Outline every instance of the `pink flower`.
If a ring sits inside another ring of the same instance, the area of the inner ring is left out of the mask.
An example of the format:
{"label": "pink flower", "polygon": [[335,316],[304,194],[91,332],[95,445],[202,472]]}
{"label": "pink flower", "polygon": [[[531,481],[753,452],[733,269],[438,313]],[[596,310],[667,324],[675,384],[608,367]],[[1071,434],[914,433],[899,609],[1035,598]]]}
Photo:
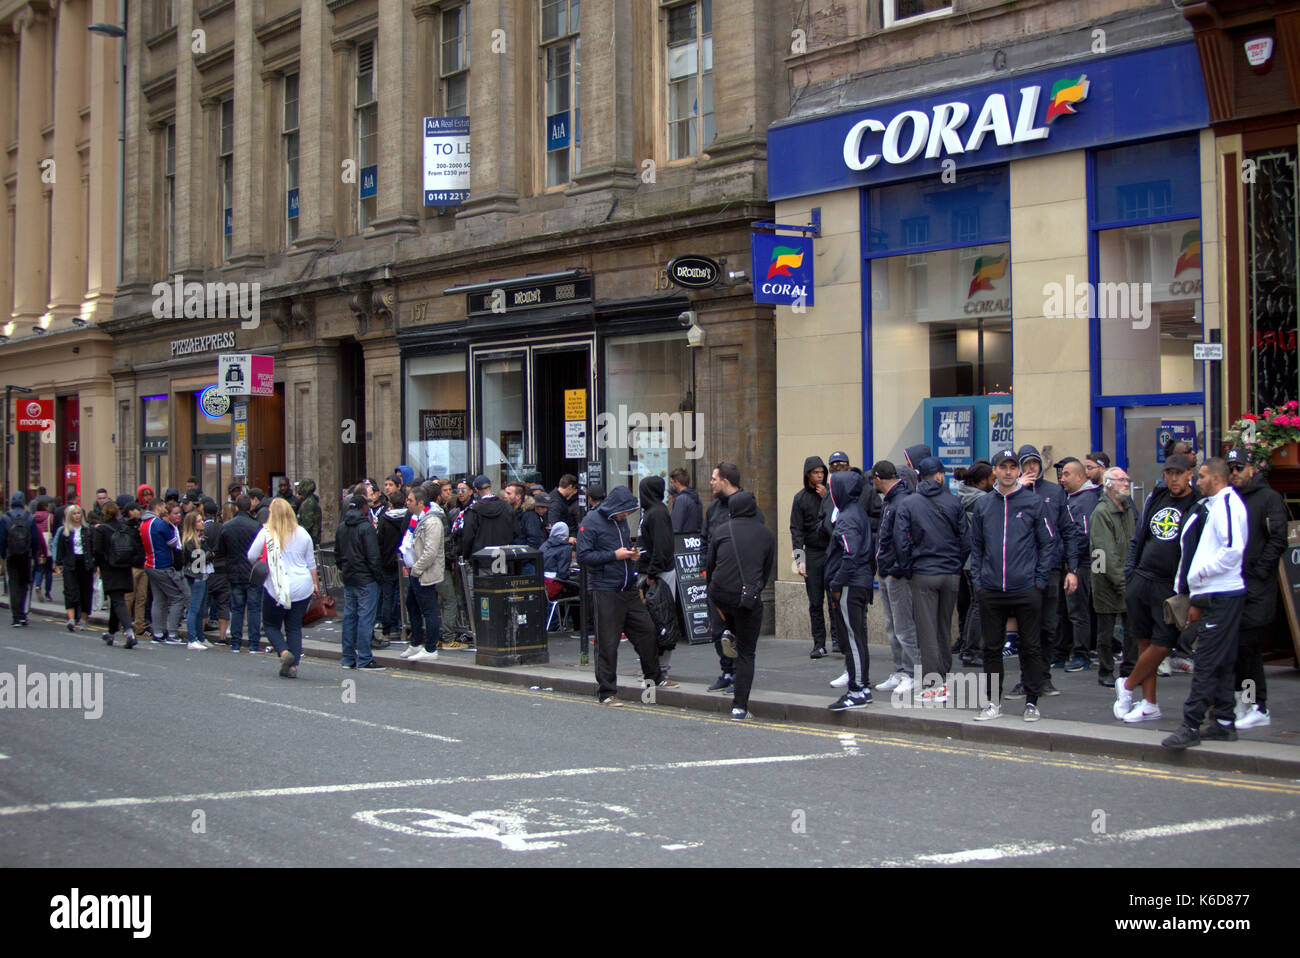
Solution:
{"label": "pink flower", "polygon": [[1300,409],[1300,402],[1293,400],[1286,403],[1286,408],[1294,411]]}

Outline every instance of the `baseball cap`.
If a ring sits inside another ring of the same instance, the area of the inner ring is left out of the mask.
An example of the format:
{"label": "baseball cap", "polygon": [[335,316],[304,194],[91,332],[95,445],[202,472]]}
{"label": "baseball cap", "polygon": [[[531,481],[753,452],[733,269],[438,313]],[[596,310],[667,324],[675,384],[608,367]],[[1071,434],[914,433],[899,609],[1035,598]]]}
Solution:
{"label": "baseball cap", "polygon": [[842,451],[834,451],[829,458],[828,465],[841,462],[846,463],[850,463],[850,459],[846,453]]}
{"label": "baseball cap", "polygon": [[481,474],[475,476],[471,484],[471,485],[474,490],[478,490],[490,486],[491,482],[489,478]]}
{"label": "baseball cap", "polygon": [[1193,468],[1193,462],[1188,456],[1181,454],[1174,454],[1167,457],[1162,471],[1166,472],[1171,471],[1185,471]]}
{"label": "baseball cap", "polygon": [[227,491],[229,495],[237,490],[242,490],[243,487],[241,483],[233,482],[228,485]]}
{"label": "baseball cap", "polygon": [[549,494],[542,492],[538,492],[533,495],[535,506],[549,507],[551,504],[551,500]]}
{"label": "baseball cap", "polygon": [[897,471],[895,466],[890,460],[880,460],[871,468],[871,476],[885,480],[891,480],[897,478]]}
{"label": "baseball cap", "polygon": [[917,466],[917,473],[921,476],[929,476],[938,473],[942,473],[946,471],[944,466],[940,460],[936,457],[931,456],[922,459]]}
{"label": "baseball cap", "polygon": [[1250,464],[1249,458],[1245,451],[1241,449],[1232,449],[1225,455],[1225,461],[1229,464]]}
{"label": "baseball cap", "polygon": [[1015,450],[1009,449],[1000,450],[993,455],[991,464],[995,467],[1004,462],[1010,461],[1019,463]]}

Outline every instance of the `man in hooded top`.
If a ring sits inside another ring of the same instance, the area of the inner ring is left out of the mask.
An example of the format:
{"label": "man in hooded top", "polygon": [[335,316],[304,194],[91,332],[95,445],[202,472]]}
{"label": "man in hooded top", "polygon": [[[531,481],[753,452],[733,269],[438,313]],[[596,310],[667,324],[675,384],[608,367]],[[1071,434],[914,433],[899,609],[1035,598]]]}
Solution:
{"label": "man in hooded top", "polygon": [[821,521],[822,506],[828,494],[826,465],[818,455],[806,457],[804,462],[802,486],[793,499],[790,516],[793,557],[797,572],[804,578],[809,604],[810,627],[813,647],[810,657],[817,658],[826,655],[825,578],[827,551],[831,536]]}

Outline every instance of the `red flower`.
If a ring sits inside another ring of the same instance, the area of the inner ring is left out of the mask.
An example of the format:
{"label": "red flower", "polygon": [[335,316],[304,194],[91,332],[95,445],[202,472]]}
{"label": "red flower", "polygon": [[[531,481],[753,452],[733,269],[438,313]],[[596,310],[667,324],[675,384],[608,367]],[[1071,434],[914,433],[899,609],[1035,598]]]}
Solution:
{"label": "red flower", "polygon": [[1249,420],[1255,422],[1259,422],[1259,418],[1256,414],[1250,413],[1246,413],[1242,415],[1242,419]]}

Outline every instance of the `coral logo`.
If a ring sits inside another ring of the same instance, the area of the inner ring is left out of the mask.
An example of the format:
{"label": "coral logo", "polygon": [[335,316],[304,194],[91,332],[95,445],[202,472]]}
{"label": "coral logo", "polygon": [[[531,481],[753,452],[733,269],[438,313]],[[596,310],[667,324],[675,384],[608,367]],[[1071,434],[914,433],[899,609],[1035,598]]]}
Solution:
{"label": "coral logo", "polygon": [[988,291],[993,289],[992,281],[1003,277],[1006,271],[1008,255],[1004,254],[996,257],[988,256],[978,257],[975,262],[971,282],[968,293],[968,299],[980,291]]}
{"label": "coral logo", "polygon": [[1183,237],[1179,255],[1175,267],[1174,276],[1175,278],[1186,269],[1201,269],[1201,251],[1199,230],[1187,232]]}
{"label": "coral logo", "polygon": [[791,277],[793,270],[801,269],[804,255],[802,250],[787,246],[775,246],[772,251],[770,264],[765,279],[770,279],[776,276]]}
{"label": "coral logo", "polygon": [[1052,86],[1051,97],[1044,122],[1050,124],[1057,116],[1076,113],[1073,105],[1086,100],[1089,88],[1089,83],[1085,74],[1076,79],[1067,79],[1059,80]]}

